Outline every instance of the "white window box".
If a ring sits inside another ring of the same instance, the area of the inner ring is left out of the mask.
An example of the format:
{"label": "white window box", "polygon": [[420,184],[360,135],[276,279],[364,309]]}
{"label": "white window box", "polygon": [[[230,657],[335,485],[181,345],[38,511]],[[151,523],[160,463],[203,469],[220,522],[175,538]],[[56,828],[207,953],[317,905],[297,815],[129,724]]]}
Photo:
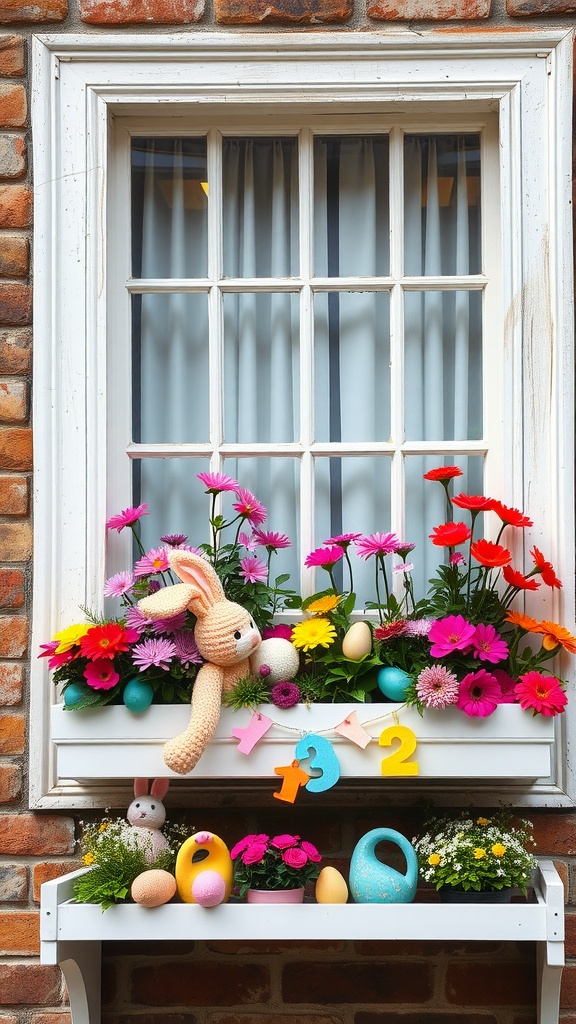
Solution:
{"label": "white window box", "polygon": [[[267,704],[259,710],[275,723],[248,756],[240,752],[232,729],[248,725],[251,713],[247,710],[236,712],[223,709],[215,737],[189,777],[195,779],[277,779],[279,789],[282,781],[274,772],[275,767],[291,765],[300,736],[315,732],[329,739],[340,764],[342,779],[406,779],[417,786],[419,779],[510,779],[527,783],[551,775],[553,763],[554,721],[540,716],[533,717],[516,705],[502,705],[487,719],[470,719],[458,710],[428,711],[421,718],[415,709],[398,704],[374,705],[325,704],[282,710]],[[120,706],[72,711],[59,706],[52,707],[52,739],[57,750],[57,776],[82,781],[93,779],[130,779],[136,776],[155,777],[173,775],[162,762],[163,742],[185,729],[190,713],[187,705],[153,706],[142,714],[135,714]],[[385,748],[377,743],[382,732],[396,721],[414,732],[418,745],[409,760],[418,762],[418,775],[405,775],[398,769],[383,777],[381,762],[400,746],[397,740]],[[363,749],[333,731],[354,710],[358,721],[374,739]],[[307,771],[308,759],[300,764]]]}

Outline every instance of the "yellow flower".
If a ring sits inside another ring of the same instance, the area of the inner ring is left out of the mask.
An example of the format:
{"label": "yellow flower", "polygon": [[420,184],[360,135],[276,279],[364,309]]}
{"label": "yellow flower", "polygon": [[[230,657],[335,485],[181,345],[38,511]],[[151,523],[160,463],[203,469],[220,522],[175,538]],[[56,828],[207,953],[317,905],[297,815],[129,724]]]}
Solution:
{"label": "yellow flower", "polygon": [[102,823],[101,823],[98,829],[98,832],[101,833],[105,831],[110,827],[110,823],[108,822],[104,822]]}
{"label": "yellow flower", "polygon": [[83,864],[87,866],[91,865],[96,861],[92,852],[87,852],[83,857]]}
{"label": "yellow flower", "polygon": [[440,856],[436,853],[434,853],[429,856],[428,861],[429,864],[434,867],[439,865],[441,860]]}
{"label": "yellow flower", "polygon": [[497,843],[492,846],[492,852],[494,856],[499,858],[503,856],[506,851],[506,847],[499,843]]}
{"label": "yellow flower", "polygon": [[491,820],[485,817],[478,817],[475,823],[481,826],[487,826],[489,823],[490,821]]}
{"label": "yellow flower", "polygon": [[59,654],[66,652],[79,643],[80,639],[85,635],[92,625],[91,623],[83,623],[70,626],[62,630],[55,634],[53,639],[60,641],[55,653]]}
{"label": "yellow flower", "polygon": [[293,627],[292,638],[292,643],[296,648],[300,648],[306,651],[313,649],[319,646],[327,648],[336,640],[336,630],[329,620],[324,618],[313,618],[315,619],[306,620],[297,624]]}
{"label": "yellow flower", "polygon": [[481,859],[485,857],[486,855],[486,851],[482,848],[476,848],[474,851],[474,858],[477,859]]}
{"label": "yellow flower", "polygon": [[319,598],[307,606],[307,611],[316,614],[324,614],[328,613],[336,608],[342,599],[342,595],[326,595],[326,596]]}

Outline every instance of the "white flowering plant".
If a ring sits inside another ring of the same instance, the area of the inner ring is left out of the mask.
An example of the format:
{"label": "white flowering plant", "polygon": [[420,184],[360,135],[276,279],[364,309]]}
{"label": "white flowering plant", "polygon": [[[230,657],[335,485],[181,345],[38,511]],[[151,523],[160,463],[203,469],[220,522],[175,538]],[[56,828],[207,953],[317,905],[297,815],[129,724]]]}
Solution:
{"label": "white flowering plant", "polygon": [[536,862],[533,852],[535,842],[532,832],[532,823],[525,819],[514,819],[506,809],[488,816],[467,811],[456,817],[445,815],[430,818],[425,825],[425,831],[413,841],[418,860],[421,877],[439,890],[447,888],[462,891],[488,892],[517,887],[525,894]]}

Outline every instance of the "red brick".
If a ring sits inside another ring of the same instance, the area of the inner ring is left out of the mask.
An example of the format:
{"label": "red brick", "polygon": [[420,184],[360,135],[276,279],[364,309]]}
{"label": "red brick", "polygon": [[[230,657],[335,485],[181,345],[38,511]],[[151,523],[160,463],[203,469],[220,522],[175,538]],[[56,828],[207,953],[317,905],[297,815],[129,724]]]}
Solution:
{"label": "red brick", "polygon": [[576,856],[576,813],[570,813],[566,814],[550,812],[541,812],[533,810],[530,817],[534,827],[534,834],[539,855]]}
{"label": "red brick", "polygon": [[518,17],[576,13],[576,2],[573,0],[507,0],[506,9],[509,15]]}
{"label": "red brick", "polygon": [[39,951],[39,915],[38,911],[27,912],[19,911],[12,911],[0,912],[0,954],[4,955],[17,954],[37,955]]}
{"label": "red brick", "polygon": [[423,1003],[432,998],[434,982],[432,966],[428,960],[407,960],[375,963],[351,961],[317,962],[308,959],[304,962],[286,964],[282,973],[282,992],[284,1003],[356,1004],[367,1003],[397,1003],[404,1000],[408,991],[410,1003]]}
{"label": "red brick", "polygon": [[32,333],[30,329],[0,329],[0,373],[7,374],[26,374],[31,368],[31,347]]}
{"label": "red brick", "polygon": [[396,21],[429,20],[438,20],[442,21],[455,19],[470,20],[480,18],[487,18],[490,14],[491,0],[376,0],[372,4],[369,0],[367,11],[368,16],[374,19]]}
{"label": "red brick", "polygon": [[[102,1015],[102,1024],[196,1024],[197,1018],[187,1012],[183,1013],[165,1013],[161,1011],[157,1013],[135,1014],[128,1013],[124,1014],[115,1013],[109,1016]],[[269,1024],[269,1019],[266,1017],[258,1017],[259,1024]],[[295,1024],[292,1018],[289,1024]]]}
{"label": "red brick", "polygon": [[353,0],[279,0],[269,3],[264,0],[215,0],[215,16],[218,23],[225,24],[314,24],[343,22],[350,18],[353,12]]}
{"label": "red brick", "polygon": [[576,913],[567,912],[565,916],[565,951],[567,957],[576,957]]}
{"label": "red brick", "polygon": [[22,772],[21,768],[15,765],[6,764],[0,766],[0,804],[11,804],[17,802],[20,798],[22,794]]}
{"label": "red brick", "polygon": [[31,323],[32,303],[32,290],[30,285],[20,283],[16,284],[0,283],[0,321],[8,325],[20,326]]}
{"label": "red brick", "polygon": [[82,22],[97,24],[187,24],[200,21],[204,13],[205,0],[81,0],[80,13]]}
{"label": "red brick", "polygon": [[47,856],[70,854],[74,852],[74,823],[72,819],[56,815],[44,815],[27,812],[20,814],[8,814],[0,815],[0,854],[10,855]]}
{"label": "red brick", "polygon": [[270,995],[270,981],[266,967],[249,962],[241,965],[210,962],[199,963],[188,961],[184,964],[172,963],[135,968],[132,973],[132,1001],[151,1006],[185,1005],[194,1007],[219,1005],[224,1006],[252,1003],[266,1002]]}
{"label": "red brick", "polygon": [[449,1003],[463,1008],[502,1005],[531,1006],[535,1004],[536,996],[536,979],[534,965],[531,961],[520,963],[502,961],[496,962],[474,962],[459,964],[452,962],[447,966],[445,983],[446,997]]}
{"label": "red brick", "polygon": [[[9,903],[26,902],[28,895],[28,881],[26,868],[22,866],[10,864],[0,864],[0,903]],[[2,1024],[2,1020],[0,1016],[0,1024]]]}
{"label": "red brick", "polygon": [[21,236],[3,236],[0,251],[0,277],[24,277],[28,274],[29,266],[29,243],[27,239]]}
{"label": "red brick", "polygon": [[0,38],[0,76],[12,76],[23,75],[25,71],[24,48],[24,41],[23,37],[15,35],[2,35]]}
{"label": "red brick", "polygon": [[0,23],[4,24],[21,23],[34,23],[59,22],[64,20],[68,12],[67,0],[40,0],[34,3],[23,3],[19,0],[0,0]]}
{"label": "red brick", "polygon": [[0,428],[0,469],[27,471],[32,469],[32,432],[30,428]]}
{"label": "red brick", "polygon": [[0,1014],[0,1024],[18,1024],[19,1019],[16,1015],[10,1014]]}
{"label": "red brick", "polygon": [[24,86],[19,84],[5,83],[0,84],[0,125],[3,127],[13,128],[22,127],[26,124],[27,118],[27,104]]}
{"label": "red brick", "polygon": [[23,562],[28,561],[32,554],[32,526],[30,522],[20,522],[16,523],[0,523],[0,551],[5,562]]}
{"label": "red brick", "polygon": [[[14,517],[27,515],[29,506],[29,482],[27,477],[19,475],[0,476],[0,514]],[[0,570],[0,605],[2,602],[2,570]],[[8,571],[12,573],[13,569]]]}
{"label": "red brick", "polygon": [[24,717],[19,714],[0,714],[0,755],[12,755],[22,753],[25,747],[26,739],[26,722]]}
{"label": "red brick", "polygon": [[0,657],[13,658],[18,658],[25,657],[27,653],[28,639],[28,619],[26,616],[13,615],[0,616]]}
{"label": "red brick", "polygon": [[71,1024],[71,1016],[69,1011],[64,1010],[62,1011],[33,1013],[30,1018],[30,1024]]}
{"label": "red brick", "polygon": [[[560,1000],[560,1008],[563,1009],[573,1010],[576,1006],[576,965],[572,964],[567,964],[564,968],[562,974],[562,978]],[[564,1017],[562,1017],[562,1024],[564,1024]]]}
{"label": "red brick", "polygon": [[31,226],[32,212],[32,191],[28,186],[8,184],[0,187],[0,228],[22,228]]}
{"label": "red brick", "polygon": [[50,965],[44,966],[35,963],[15,964],[4,963],[0,965],[0,1005],[4,1006],[17,1005],[49,1005],[59,1002],[61,989],[61,975],[59,967]]}
{"label": "red brick", "polygon": [[24,670],[22,665],[15,663],[10,663],[4,662],[0,664],[0,703],[4,705],[16,705],[20,703],[22,699],[22,691]]}
{"label": "red brick", "polygon": [[[21,423],[26,421],[28,413],[27,388],[26,382],[20,381],[0,382],[0,420],[13,423]],[[26,244],[24,239],[20,240]]]}
{"label": "red brick", "polygon": [[43,883],[59,877],[76,869],[81,866],[81,861],[70,861],[47,862],[34,865],[33,873],[33,898],[35,902],[40,903],[40,888]]}
{"label": "red brick", "polygon": [[24,138],[22,136],[4,133],[0,135],[0,178],[20,178],[25,172],[27,167],[26,158],[26,146]]}
{"label": "red brick", "polygon": [[24,602],[24,573],[20,570],[14,569],[0,568],[0,610],[14,609],[22,607]]}
{"label": "red brick", "polygon": [[[247,940],[240,940],[207,941],[206,946],[210,951],[230,955],[262,955],[276,954],[297,948],[302,944],[293,940],[282,940],[262,942],[245,939]],[[345,942],[337,940],[330,941],[317,940],[306,942],[306,951],[320,950],[329,953],[343,952]]]}

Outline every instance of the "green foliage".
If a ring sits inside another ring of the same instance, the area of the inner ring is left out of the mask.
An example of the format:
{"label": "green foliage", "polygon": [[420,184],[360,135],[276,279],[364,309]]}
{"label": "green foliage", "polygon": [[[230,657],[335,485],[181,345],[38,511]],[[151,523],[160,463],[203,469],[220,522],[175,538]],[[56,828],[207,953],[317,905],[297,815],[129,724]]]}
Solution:
{"label": "green foliage", "polygon": [[250,676],[240,680],[228,691],[223,694],[223,704],[235,711],[241,710],[243,708],[255,708],[260,704],[268,702],[270,697],[269,688],[262,676],[250,677]]}

